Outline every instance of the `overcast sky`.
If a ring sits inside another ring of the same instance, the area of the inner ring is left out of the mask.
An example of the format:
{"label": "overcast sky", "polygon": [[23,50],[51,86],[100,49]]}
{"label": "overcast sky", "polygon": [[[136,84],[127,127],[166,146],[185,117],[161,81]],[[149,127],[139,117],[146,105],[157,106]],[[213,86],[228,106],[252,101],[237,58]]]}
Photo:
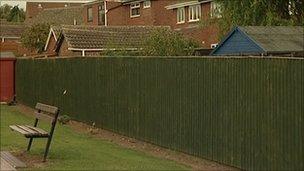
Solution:
{"label": "overcast sky", "polygon": [[[13,6],[18,5],[19,5],[20,8],[24,8],[25,10],[26,4],[26,0],[16,0],[18,1],[14,0],[0,0],[0,5],[8,4]],[[75,1],[73,0],[51,0],[51,1],[54,1],[52,2],[57,1],[61,2],[64,1],[68,2],[71,1]],[[50,1],[50,0],[45,0],[40,0],[42,2],[46,2]],[[93,1],[91,0],[82,0],[84,2]],[[77,1],[80,2],[78,1],[82,1],[80,0],[75,0]],[[35,0],[37,1],[39,0],[37,0]]]}

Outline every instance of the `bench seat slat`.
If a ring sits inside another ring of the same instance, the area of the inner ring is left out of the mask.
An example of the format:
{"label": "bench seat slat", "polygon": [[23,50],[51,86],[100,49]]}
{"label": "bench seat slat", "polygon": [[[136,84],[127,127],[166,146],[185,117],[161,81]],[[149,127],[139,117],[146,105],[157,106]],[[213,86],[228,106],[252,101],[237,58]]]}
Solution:
{"label": "bench seat slat", "polygon": [[28,127],[25,125],[10,125],[12,126],[8,126],[13,130],[16,131],[22,134],[26,137],[28,138],[35,137],[47,137],[50,135],[47,132],[39,128],[33,129],[29,127]]}
{"label": "bench seat slat", "polygon": [[26,131],[20,128],[15,125],[10,125],[12,126],[8,126],[13,130],[16,131],[24,135],[28,135],[30,134]]}
{"label": "bench seat slat", "polygon": [[35,130],[35,131],[41,133],[39,134],[44,134],[49,135],[47,134],[49,133],[44,130],[40,128],[27,125],[24,125],[30,129]]}
{"label": "bench seat slat", "polygon": [[31,135],[33,135],[37,134],[37,131],[36,131],[30,129],[25,126],[19,125],[16,126],[26,131]]}

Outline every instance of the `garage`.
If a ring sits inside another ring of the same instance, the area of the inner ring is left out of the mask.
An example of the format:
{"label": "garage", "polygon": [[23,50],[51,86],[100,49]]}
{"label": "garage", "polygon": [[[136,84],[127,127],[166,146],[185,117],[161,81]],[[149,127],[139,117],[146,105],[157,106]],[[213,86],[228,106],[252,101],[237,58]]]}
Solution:
{"label": "garage", "polygon": [[14,100],[15,90],[15,64],[16,60],[15,55],[11,52],[0,52],[0,87],[1,85],[0,92],[0,98],[1,102],[10,102]]}

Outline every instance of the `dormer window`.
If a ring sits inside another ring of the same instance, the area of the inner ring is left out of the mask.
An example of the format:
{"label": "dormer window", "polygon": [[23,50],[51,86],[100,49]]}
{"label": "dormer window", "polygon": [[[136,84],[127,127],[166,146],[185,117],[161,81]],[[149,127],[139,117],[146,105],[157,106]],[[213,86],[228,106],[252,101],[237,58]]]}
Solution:
{"label": "dormer window", "polygon": [[134,3],[130,5],[130,11],[131,9],[130,13],[130,17],[132,18],[135,17],[139,17],[140,15],[140,3]]}
{"label": "dormer window", "polygon": [[195,5],[189,6],[189,22],[192,22],[199,21],[201,17],[201,5],[199,4],[200,5]]}

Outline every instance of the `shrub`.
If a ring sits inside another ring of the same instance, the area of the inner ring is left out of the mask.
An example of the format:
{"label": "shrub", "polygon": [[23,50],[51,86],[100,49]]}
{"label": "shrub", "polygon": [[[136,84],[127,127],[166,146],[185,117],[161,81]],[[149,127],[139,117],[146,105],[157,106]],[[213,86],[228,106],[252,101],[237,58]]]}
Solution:
{"label": "shrub", "polygon": [[45,45],[48,35],[50,27],[51,26],[47,23],[38,23],[40,24],[36,24],[30,27],[26,30],[24,32],[21,37],[21,41],[24,46],[32,50],[37,50],[39,54],[40,53],[44,50]]}
{"label": "shrub", "polygon": [[160,28],[152,32],[148,39],[144,42],[142,53],[145,56],[187,56],[192,55],[195,48],[198,47],[198,43],[197,43],[190,39],[188,39],[184,37],[180,34],[176,32],[164,28]]}

